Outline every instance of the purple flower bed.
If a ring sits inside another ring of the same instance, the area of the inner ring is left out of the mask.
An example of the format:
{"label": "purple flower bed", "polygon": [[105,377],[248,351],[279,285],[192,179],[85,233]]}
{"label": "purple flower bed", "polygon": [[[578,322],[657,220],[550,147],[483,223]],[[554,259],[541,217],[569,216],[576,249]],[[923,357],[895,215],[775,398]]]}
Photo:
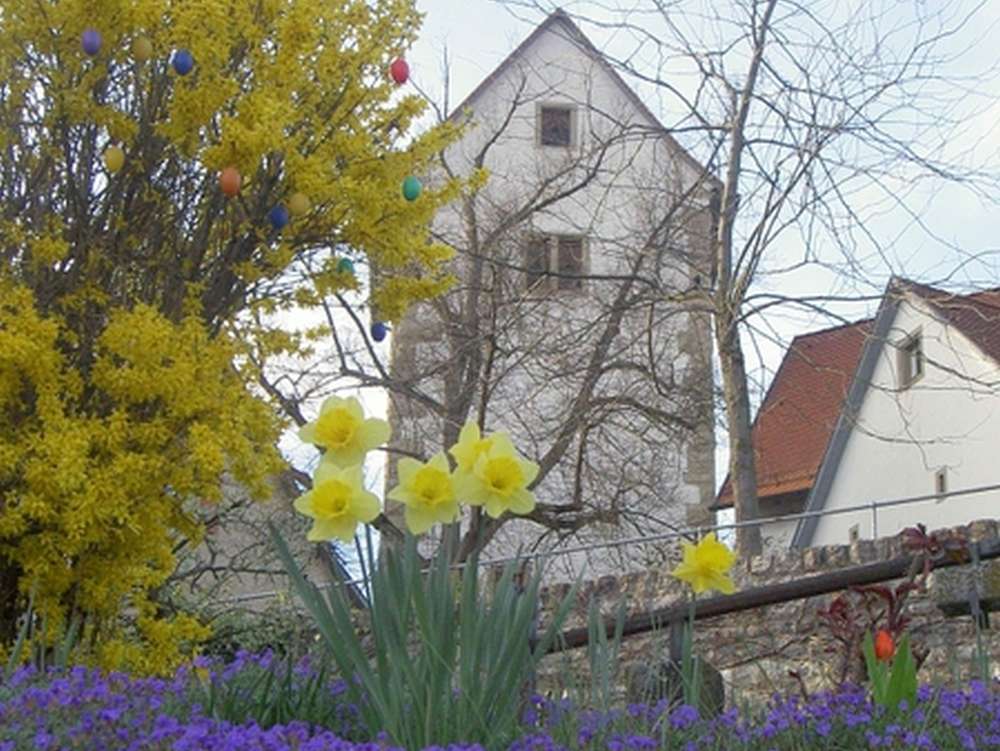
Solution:
{"label": "purple flower bed", "polygon": [[[123,674],[104,674],[83,668],[43,677],[25,668],[0,688],[0,750],[49,749],[192,751],[389,751],[395,748],[389,739],[353,739],[352,709],[345,699],[342,683],[324,680],[325,690],[318,700],[338,730],[322,727],[315,717],[260,722],[261,717],[281,719],[265,702],[288,702],[296,690],[306,691],[315,672],[306,664],[286,669],[264,657],[240,656],[235,663],[214,670],[208,665],[180,671],[173,679],[135,679]],[[610,751],[732,749],[763,751],[794,749],[1000,749],[1000,687],[973,682],[963,691],[921,689],[916,706],[890,713],[873,705],[864,690],[850,687],[804,700],[794,697],[775,697],[766,711],[751,719],[731,710],[712,720],[701,720],[692,706],[634,705],[606,712],[575,710],[570,702],[534,697],[524,711],[523,734],[506,751],[566,751],[606,749]],[[284,673],[289,680],[280,691],[260,691],[265,683]],[[450,745],[448,751],[483,751],[480,745]]]}

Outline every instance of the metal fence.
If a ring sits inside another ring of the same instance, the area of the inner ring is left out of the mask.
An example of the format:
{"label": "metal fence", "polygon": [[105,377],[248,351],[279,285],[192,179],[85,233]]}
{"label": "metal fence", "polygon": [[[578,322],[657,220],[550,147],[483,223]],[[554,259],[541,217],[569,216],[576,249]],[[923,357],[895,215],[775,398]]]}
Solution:
{"label": "metal fence", "polygon": [[[637,536],[564,547],[514,556],[505,556],[479,561],[480,568],[499,567],[515,561],[537,561],[602,549],[659,543],[677,539],[695,540],[708,532],[718,532],[781,522],[797,521],[813,517],[826,517],[871,511],[873,538],[878,536],[878,510],[955,497],[965,499],[988,492],[1000,491],[1000,483],[957,490],[869,502],[842,508],[766,517],[740,522],[733,522],[707,526],[683,528],[653,535]],[[287,594],[283,589],[255,592],[221,600],[222,604],[237,604],[278,597]],[[367,578],[362,577],[343,581],[321,583],[316,586],[322,589],[336,586],[359,587],[367,583]],[[460,569],[466,564],[455,563],[453,568]]]}

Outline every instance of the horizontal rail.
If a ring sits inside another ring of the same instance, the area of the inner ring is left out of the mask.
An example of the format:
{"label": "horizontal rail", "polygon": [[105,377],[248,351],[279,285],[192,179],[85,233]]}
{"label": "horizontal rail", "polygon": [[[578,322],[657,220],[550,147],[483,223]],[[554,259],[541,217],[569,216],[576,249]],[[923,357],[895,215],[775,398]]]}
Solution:
{"label": "horizontal rail", "polygon": [[[715,596],[696,601],[693,612],[696,619],[715,617],[846,589],[850,587],[889,581],[904,576],[914,564],[923,560],[921,555],[907,555],[884,561],[847,568],[781,583],[750,588],[727,595]],[[623,637],[646,633],[687,618],[691,612],[690,603],[682,602],[626,618],[622,632]],[[558,652],[587,645],[589,638],[588,626],[564,630],[548,652]],[[1000,557],[1000,540],[970,543],[977,546],[979,559],[986,560]],[[946,558],[934,563],[935,569],[967,564],[969,560],[956,560]],[[605,617],[603,626],[608,637],[615,633],[616,621],[615,617]]]}
{"label": "horizontal rail", "polygon": [[[950,491],[871,502],[848,507],[758,518],[746,521],[699,527],[693,527],[652,535],[609,540],[514,556],[506,556],[479,561],[480,567],[498,566],[517,561],[536,560],[607,548],[654,543],[681,538],[693,539],[708,532],[763,525],[775,522],[795,521],[813,517],[833,516],[848,513],[899,506],[951,497],[971,496],[987,492],[1000,491],[1000,483]],[[275,590],[241,595],[221,600],[222,604],[235,604],[276,597],[287,592]],[[317,588],[324,589],[339,586],[352,586],[363,584],[368,580],[364,577],[349,580],[317,583]],[[455,563],[452,568],[461,569],[465,563]]]}

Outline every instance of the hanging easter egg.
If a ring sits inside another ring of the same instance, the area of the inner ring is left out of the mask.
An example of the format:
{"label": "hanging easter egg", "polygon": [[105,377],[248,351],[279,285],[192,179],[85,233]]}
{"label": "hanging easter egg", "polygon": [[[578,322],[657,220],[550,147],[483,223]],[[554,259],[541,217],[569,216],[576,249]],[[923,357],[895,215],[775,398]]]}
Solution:
{"label": "hanging easter egg", "polygon": [[337,271],[341,273],[354,274],[355,269],[353,264],[351,260],[347,258],[341,258],[338,262],[337,267]]}
{"label": "hanging easter egg", "polygon": [[177,49],[173,55],[172,64],[174,69],[179,75],[184,76],[191,72],[194,66],[194,59],[190,51],[183,49]]}
{"label": "hanging easter egg", "polygon": [[81,44],[84,52],[90,56],[94,56],[99,53],[102,43],[102,36],[96,29],[88,28],[81,34]]}
{"label": "hanging easter egg", "polygon": [[241,187],[241,177],[239,171],[234,167],[226,167],[221,172],[219,178],[219,182],[221,190],[226,196],[233,197],[239,194]]}
{"label": "hanging easter egg", "polygon": [[311,210],[311,202],[308,196],[300,192],[296,192],[289,198],[288,205],[292,215],[299,216],[306,214]]}
{"label": "hanging easter egg", "polygon": [[401,85],[406,83],[409,77],[410,70],[407,62],[402,58],[398,58],[390,64],[390,75],[395,83]]}
{"label": "hanging easter egg", "polygon": [[140,63],[148,61],[153,56],[153,46],[151,40],[143,36],[139,36],[132,42],[131,51],[134,60]]}
{"label": "hanging easter egg", "polygon": [[420,196],[422,189],[422,185],[420,181],[417,177],[410,175],[405,178],[402,185],[402,191],[404,198],[408,201],[414,201]]}
{"label": "hanging easter egg", "polygon": [[389,330],[387,325],[381,322],[376,322],[371,325],[370,331],[372,339],[377,342],[383,341],[386,337]]}
{"label": "hanging easter egg", "polygon": [[283,204],[277,204],[272,208],[268,214],[268,218],[272,226],[276,230],[282,230],[289,222],[290,217],[288,209]]}
{"label": "hanging easter egg", "polygon": [[103,155],[103,160],[106,168],[109,173],[117,173],[123,167],[125,160],[125,155],[123,150],[119,147],[114,145],[107,148]]}

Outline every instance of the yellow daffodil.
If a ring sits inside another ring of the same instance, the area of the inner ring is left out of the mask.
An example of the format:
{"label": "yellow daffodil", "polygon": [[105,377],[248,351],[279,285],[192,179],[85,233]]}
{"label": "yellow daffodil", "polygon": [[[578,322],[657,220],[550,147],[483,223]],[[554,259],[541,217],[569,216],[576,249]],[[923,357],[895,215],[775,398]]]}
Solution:
{"label": "yellow daffodil", "polygon": [[294,501],[294,506],[297,511],[314,519],[314,523],[307,535],[307,540],[315,542],[336,538],[348,543],[352,540],[358,523],[372,522],[380,512],[378,497],[364,488],[362,469],[359,465],[342,469],[324,458],[314,476],[312,488]]}
{"label": "yellow daffodil", "polygon": [[531,512],[535,506],[535,498],[527,488],[535,479],[539,470],[538,465],[520,457],[506,434],[497,432],[490,436],[488,447],[479,453],[471,470],[456,472],[454,480],[456,496],[471,505],[483,505],[489,517],[498,518],[506,511],[524,515]]}
{"label": "yellow daffodil", "polygon": [[735,591],[735,586],[728,573],[736,560],[735,554],[724,544],[718,541],[713,531],[704,537],[695,545],[683,542],[683,561],[672,572],[673,576],[689,584],[696,594],[709,590],[717,590],[724,594],[730,594]]}
{"label": "yellow daffodil", "polygon": [[365,418],[360,402],[355,398],[330,397],[323,402],[318,419],[303,426],[299,431],[301,441],[314,444],[325,449],[324,462],[331,462],[341,468],[362,464],[365,454],[370,450],[386,442],[391,434],[387,421],[375,418]]}
{"label": "yellow daffodil", "polygon": [[436,523],[448,524],[455,521],[460,513],[446,456],[443,452],[437,454],[425,464],[411,458],[401,458],[398,464],[399,484],[388,493],[387,497],[405,504],[405,520],[408,528],[414,534],[422,534]]}
{"label": "yellow daffodil", "polygon": [[492,443],[492,436],[481,436],[477,423],[470,420],[465,423],[459,435],[459,440],[449,451],[456,461],[458,472],[472,472],[479,456],[487,452]]}

